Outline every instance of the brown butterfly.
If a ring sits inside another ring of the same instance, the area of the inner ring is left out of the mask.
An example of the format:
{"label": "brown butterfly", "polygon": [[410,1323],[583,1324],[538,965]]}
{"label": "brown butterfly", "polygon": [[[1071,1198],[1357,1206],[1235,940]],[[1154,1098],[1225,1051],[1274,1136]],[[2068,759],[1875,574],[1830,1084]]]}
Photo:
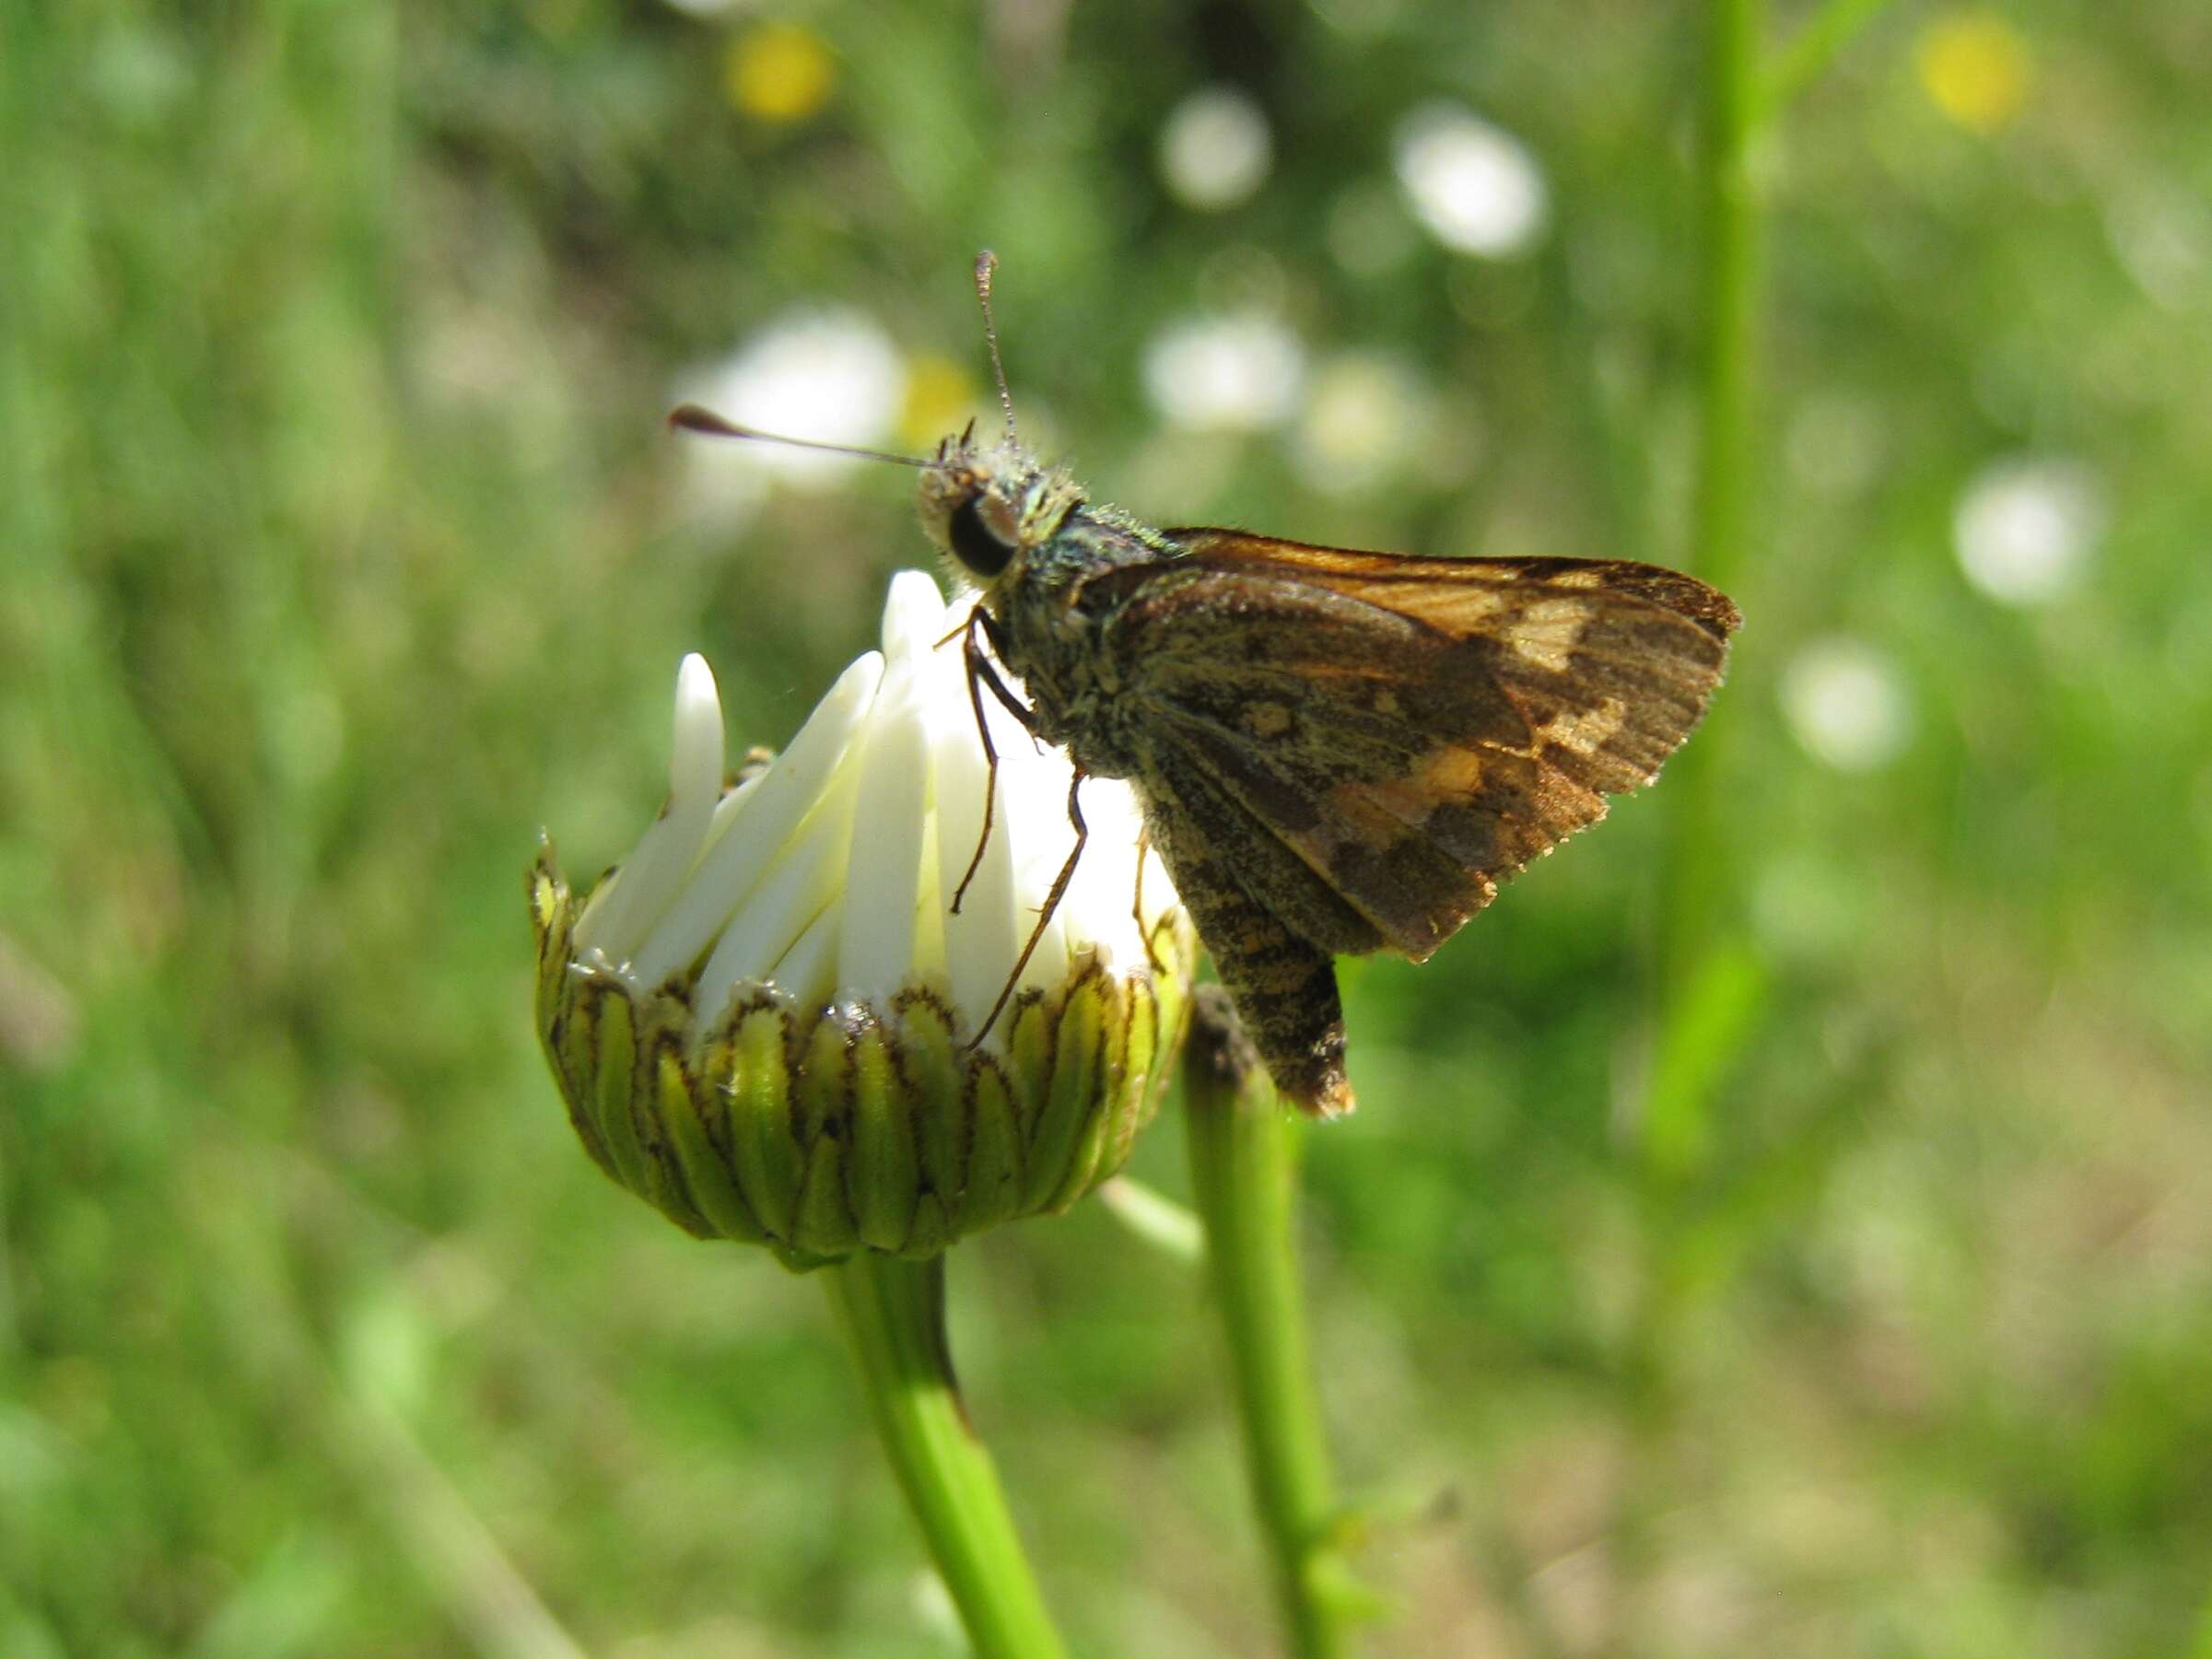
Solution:
{"label": "brown butterfly", "polygon": [[[988,689],[1040,740],[1065,747],[1076,769],[1068,806],[1078,841],[1046,906],[1056,905],[1083,849],[1080,783],[1090,775],[1129,781],[1155,847],[1280,1090],[1307,1112],[1334,1116],[1352,1109],[1333,956],[1388,949],[1422,961],[1530,860],[1607,812],[1607,796],[1647,783],[1696,724],[1721,677],[1738,612],[1725,595],[1688,576],[1644,564],[1558,558],[1455,560],[1339,550],[1220,528],[1154,529],[1103,503],[1017,443],[1001,369],[1007,433],[987,448],[966,433],[918,465],[923,528],[980,592],[965,630],[969,684],[988,754],[980,696]],[[764,437],[688,405],[671,417],[678,426],[726,436]],[[976,266],[994,369],[1000,357],[989,318],[990,254]],[[995,664],[1020,678],[1027,701],[1010,691]]]}

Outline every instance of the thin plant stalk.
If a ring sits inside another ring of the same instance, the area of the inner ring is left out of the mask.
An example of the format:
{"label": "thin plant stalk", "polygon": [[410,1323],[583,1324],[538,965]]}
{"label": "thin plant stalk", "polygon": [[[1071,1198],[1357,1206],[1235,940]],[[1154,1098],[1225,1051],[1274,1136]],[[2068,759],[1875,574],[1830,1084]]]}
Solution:
{"label": "thin plant stalk", "polygon": [[1765,77],[1757,114],[1761,122],[1771,122],[1801,93],[1818,81],[1845,49],[1892,4],[1894,0],[1828,0],[1802,22],[1789,42],[1777,54]]}
{"label": "thin plant stalk", "polygon": [[822,1274],[850,1343],[875,1428],[978,1659],[1062,1659],[1065,1652],[1022,1548],[990,1458],[974,1431],[959,1394],[945,1331],[943,1256],[916,1262],[863,1250]]}
{"label": "thin plant stalk", "polygon": [[[1756,444],[1757,327],[1761,303],[1760,203],[1752,157],[1761,111],[1765,0],[1709,0],[1698,165],[1700,305],[1699,427],[1689,567],[1696,575],[1738,597],[1746,565]],[[1655,1076],[1712,1077],[1715,1068],[1669,1053],[1669,1041],[1691,1024],[1686,1016],[1711,995],[1704,982],[1722,955],[1729,866],[1720,791],[1726,763],[1726,721],[1702,733],[1669,765],[1664,794],[1670,814],[1670,847],[1656,956],[1661,1034]],[[1694,1172],[1706,1143],[1707,1089],[1658,1086],[1645,1102],[1644,1151],[1656,1174],[1671,1178]]]}
{"label": "thin plant stalk", "polygon": [[1210,1278],[1224,1326],[1242,1422],[1250,1482],[1290,1650],[1299,1659],[1337,1659],[1351,1653],[1351,1627],[1361,1609],[1340,1550],[1334,1487],[1315,1387],[1293,1234],[1295,1127],[1216,987],[1199,991],[1186,1067],[1187,1127],[1195,1205],[1204,1223]]}

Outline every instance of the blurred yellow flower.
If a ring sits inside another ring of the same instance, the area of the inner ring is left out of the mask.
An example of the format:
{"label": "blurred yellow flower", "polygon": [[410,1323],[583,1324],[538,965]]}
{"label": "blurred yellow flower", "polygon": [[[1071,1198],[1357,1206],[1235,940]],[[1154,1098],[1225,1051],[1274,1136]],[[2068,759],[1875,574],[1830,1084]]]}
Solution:
{"label": "blurred yellow flower", "polygon": [[764,23],[733,38],[724,58],[724,89],[732,105],[744,114],[765,123],[782,124],[802,121],[820,111],[836,88],[837,65],[825,41],[812,31],[793,24]]}
{"label": "blurred yellow flower", "polygon": [[902,440],[911,448],[926,448],[958,429],[977,409],[979,391],[972,376],[958,364],[943,356],[922,355],[909,359],[898,428]]}
{"label": "blurred yellow flower", "polygon": [[1921,33],[1915,48],[1915,64],[1924,89],[1939,110],[1957,124],[1977,134],[1991,134],[2013,123],[2024,105],[2031,79],[2031,66],[2025,40],[2011,25],[1993,14],[1958,13],[1931,23]]}

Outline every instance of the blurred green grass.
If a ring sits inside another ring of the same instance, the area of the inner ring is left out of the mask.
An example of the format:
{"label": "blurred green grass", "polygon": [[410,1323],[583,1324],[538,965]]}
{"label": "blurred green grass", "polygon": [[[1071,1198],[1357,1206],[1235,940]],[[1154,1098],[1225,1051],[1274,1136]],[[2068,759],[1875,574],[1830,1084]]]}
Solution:
{"label": "blurred green grass", "polygon": [[[579,871],[617,858],[659,798],[669,675],[686,648],[715,662],[736,731],[778,742],[873,629],[884,574],[923,552],[897,480],[771,496],[741,531],[686,509],[681,456],[658,426],[673,380],[801,301],[860,307],[908,353],[982,368],[964,271],[990,244],[1014,394],[1099,490],[1145,513],[1407,549],[1681,556],[1691,414],[1691,9],[1382,3],[1101,10],[823,6],[801,19],[832,57],[828,104],[789,124],[731,109],[725,55],[753,22],[581,0],[433,11],[251,0],[205,12],[79,0],[0,18],[0,1653],[936,1654],[958,1650],[917,1604],[918,1555],[813,1289],[744,1254],[691,1244],[603,1182],[574,1148],[529,1033],[521,870],[544,824]],[[2006,9],[2028,76],[2017,113],[1977,129],[1930,97],[1929,41],[1958,13],[1899,6],[1857,41],[1762,148],[1771,292],[1747,629],[1726,692],[1725,857],[1761,998],[1714,1068],[1710,1140],[1681,1184],[1655,1191],[1632,1122],[1665,790],[1532,873],[1434,964],[1348,972],[1361,1116],[1307,1143],[1317,1346],[1348,1480],[1410,1495],[1369,1562],[1404,1610],[1375,1647],[1403,1654],[1762,1652],[2164,1655],[2212,1643],[2212,893],[2211,143],[2199,107],[2212,34],[2187,0]],[[1062,1614],[1083,1651],[1171,1655],[1260,1652],[1269,1626],[1223,1389],[1197,1284],[1090,1208],[965,1248],[953,1267],[961,1367]],[[1332,495],[1275,438],[1162,438],[1138,365],[1169,319],[1259,301],[1307,344],[1401,352],[1466,448],[1459,476]],[[1463,99],[1529,144],[1551,187],[1554,225],[1521,260],[1452,258],[1388,207],[1391,125],[1433,96]],[[2040,607],[1994,604],[1953,557],[1953,514],[1988,461],[2067,456],[2099,480],[2109,515],[2086,580]],[[1877,648],[1911,707],[1902,751],[1862,772],[1812,758],[1782,713],[1793,663],[1836,634]],[[1160,185],[1157,134],[1186,93],[1223,78],[1249,88],[1274,123],[1275,170],[1244,207],[1194,214]],[[1373,269],[1340,258],[1347,197],[1406,244]],[[1140,1172],[1176,1188],[1174,1136],[1154,1136]]]}

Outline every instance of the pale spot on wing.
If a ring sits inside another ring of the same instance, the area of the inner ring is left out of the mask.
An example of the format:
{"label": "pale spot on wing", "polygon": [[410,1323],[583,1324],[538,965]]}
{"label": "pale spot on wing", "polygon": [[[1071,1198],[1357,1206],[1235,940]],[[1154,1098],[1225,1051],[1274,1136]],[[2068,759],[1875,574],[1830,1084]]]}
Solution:
{"label": "pale spot on wing", "polygon": [[1620,733],[1627,720],[1628,706],[1619,697],[1608,696],[1588,708],[1562,710],[1539,730],[1537,735],[1546,742],[1555,744],[1586,757],[1597,754]]}
{"label": "pale spot on wing", "polygon": [[1280,702],[1262,700],[1247,704],[1241,712],[1242,722],[1249,733],[1257,738],[1269,739],[1282,736],[1291,729],[1293,720],[1288,707]]}
{"label": "pale spot on wing", "polygon": [[1363,580],[1355,577],[1330,579],[1326,585],[1332,590],[1457,636],[1481,631],[1484,624],[1511,602],[1504,575],[1468,561],[1468,574],[1456,573],[1454,580],[1411,581],[1401,579]]}
{"label": "pale spot on wing", "polygon": [[1586,602],[1571,599],[1545,599],[1530,603],[1512,624],[1509,636],[1510,647],[1519,658],[1551,672],[1566,672],[1572,654],[1583,637],[1591,608]]}
{"label": "pale spot on wing", "polygon": [[1484,770],[1481,756],[1472,750],[1448,747],[1436,749],[1402,777],[1340,788],[1337,795],[1365,796],[1409,824],[1419,824],[1438,802],[1462,800],[1479,794],[1482,788]]}
{"label": "pale spot on wing", "polygon": [[1598,569],[1588,567],[1568,569],[1547,578],[1549,585],[1574,589],[1593,590],[1604,585],[1605,574]]}

